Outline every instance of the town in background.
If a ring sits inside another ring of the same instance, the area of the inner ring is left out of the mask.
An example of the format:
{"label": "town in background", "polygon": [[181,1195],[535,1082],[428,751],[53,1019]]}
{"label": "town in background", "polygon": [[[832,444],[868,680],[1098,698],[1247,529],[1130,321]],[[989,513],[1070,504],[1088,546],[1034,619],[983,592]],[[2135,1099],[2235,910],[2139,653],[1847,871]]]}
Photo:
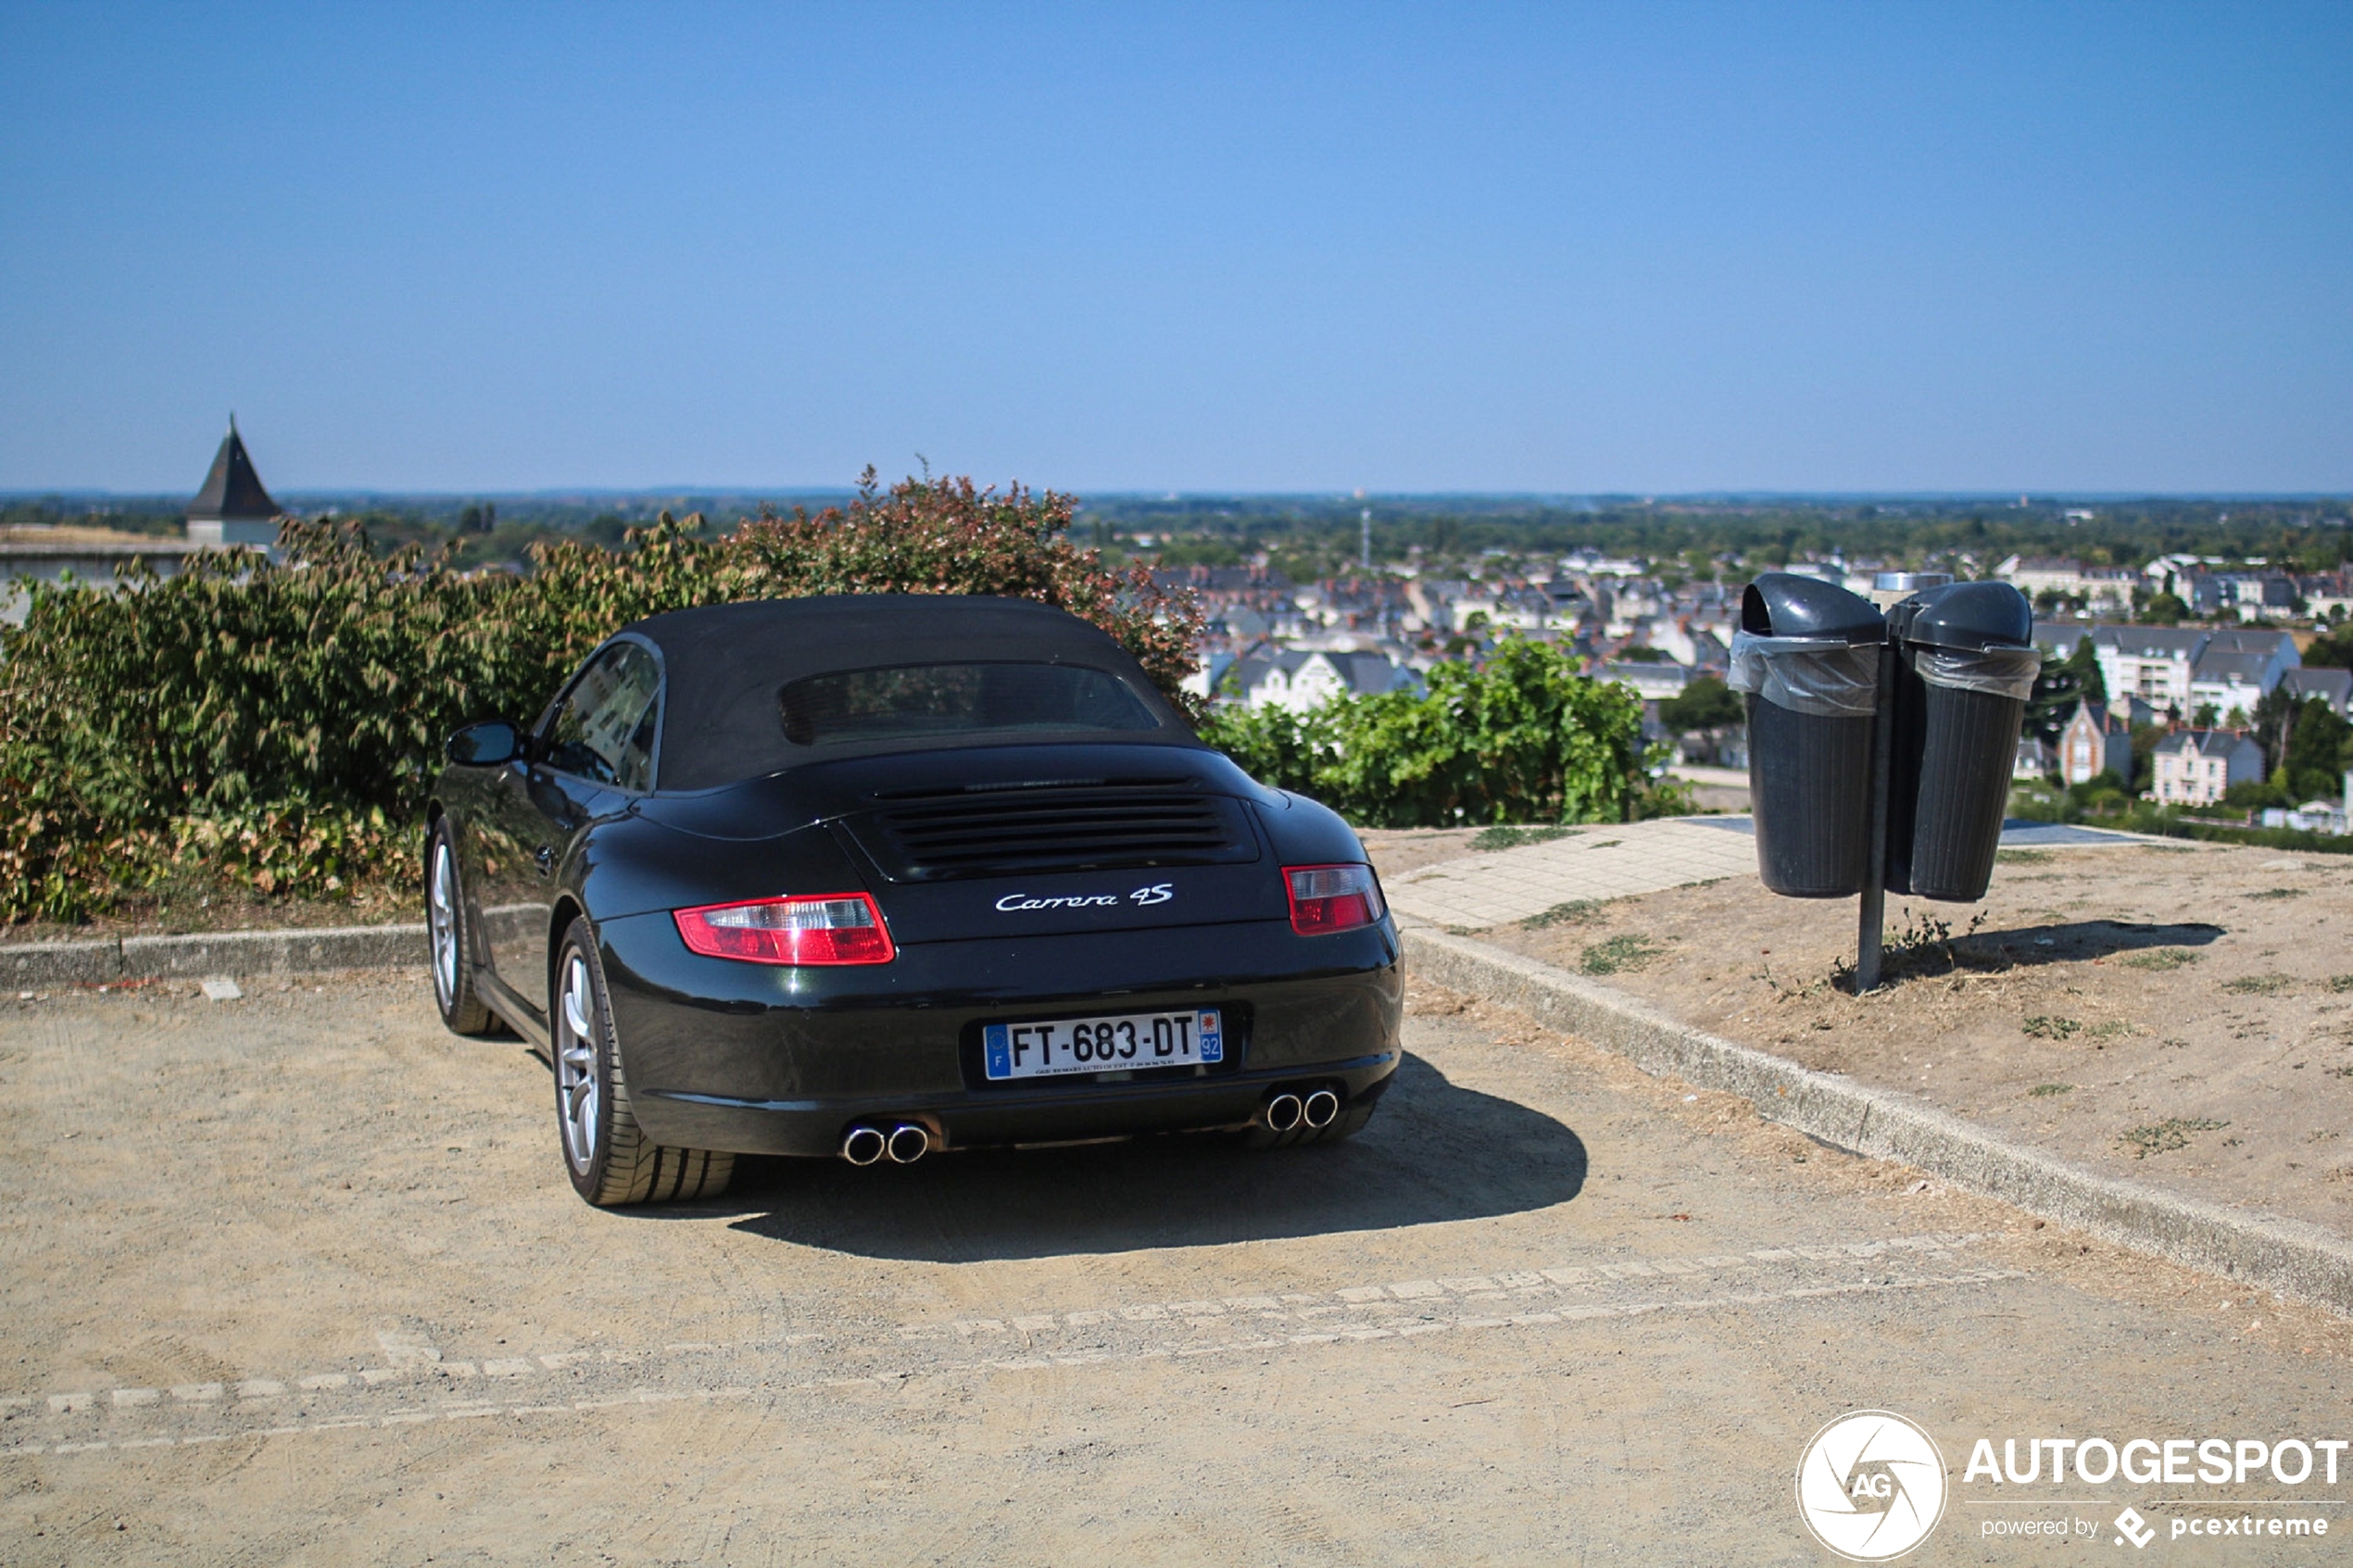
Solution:
{"label": "town in background", "polygon": [[[1629,684],[1643,699],[1646,730],[1686,780],[1735,787],[1747,763],[1741,701],[1723,683],[1743,585],[1765,570],[1809,573],[1867,594],[1882,571],[1932,571],[2011,582],[2032,601],[2047,664],[2019,746],[2016,811],[2057,820],[2145,817],[2151,808],[2223,825],[2347,838],[2353,795],[2353,503],[2335,497],[1372,495],[1102,495],[1078,504],[1078,541],[1196,595],[1206,619],[1193,690],[1211,702],[1306,712],[1335,701],[1414,687],[1441,661],[1478,661],[1507,635],[1566,646],[1594,677]],[[382,549],[422,544],[475,570],[528,571],[534,544],[572,537],[625,549],[628,532],[663,515],[701,515],[715,531],[744,516],[838,504],[849,490],[753,494],[424,495],[270,494],[233,420],[195,496],[38,495],[0,498],[0,578],[108,583],[132,558],[168,575],[194,550],[272,547],[282,514],[356,521]]]}

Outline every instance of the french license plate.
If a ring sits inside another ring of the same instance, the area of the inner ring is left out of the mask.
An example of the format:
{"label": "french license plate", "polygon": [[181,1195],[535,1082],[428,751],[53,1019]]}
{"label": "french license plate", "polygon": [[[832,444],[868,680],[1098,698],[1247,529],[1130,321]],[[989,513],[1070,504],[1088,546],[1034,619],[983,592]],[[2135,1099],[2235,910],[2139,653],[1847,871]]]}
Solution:
{"label": "french license plate", "polygon": [[1031,1023],[991,1023],[984,1028],[985,1076],[993,1081],[1140,1069],[1219,1063],[1224,1058],[1222,1018],[1218,1010],[1106,1016]]}

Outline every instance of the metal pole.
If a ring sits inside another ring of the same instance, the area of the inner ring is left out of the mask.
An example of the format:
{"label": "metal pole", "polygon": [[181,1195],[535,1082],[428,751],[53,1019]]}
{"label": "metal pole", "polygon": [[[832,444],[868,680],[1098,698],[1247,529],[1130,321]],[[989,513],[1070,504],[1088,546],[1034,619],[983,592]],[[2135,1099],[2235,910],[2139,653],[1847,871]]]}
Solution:
{"label": "metal pole", "polygon": [[1897,653],[1892,643],[1881,646],[1874,731],[1867,879],[1860,898],[1856,991],[1858,996],[1878,988],[1881,979],[1885,873],[1889,829],[1894,705]]}

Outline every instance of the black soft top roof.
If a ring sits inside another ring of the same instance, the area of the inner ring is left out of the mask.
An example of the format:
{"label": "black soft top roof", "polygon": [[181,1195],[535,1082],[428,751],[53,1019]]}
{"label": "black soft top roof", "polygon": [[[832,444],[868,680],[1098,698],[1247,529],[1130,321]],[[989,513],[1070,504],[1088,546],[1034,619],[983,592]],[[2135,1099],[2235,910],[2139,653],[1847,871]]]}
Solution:
{"label": "black soft top roof", "polygon": [[[1160,729],[1122,734],[1123,742],[1200,744],[1129,654],[1101,630],[1064,611],[1031,601],[986,596],[930,595],[849,595],[745,602],[666,612],[625,627],[661,649],[667,679],[657,784],[665,792],[715,787],[781,771],[815,759],[817,750],[787,740],[778,693],[787,682],[826,672],[923,663],[1020,662],[1075,665],[1116,674],[1161,721]],[[827,759],[871,751],[976,744],[966,737],[925,743],[899,739],[866,746],[829,745],[822,749]]]}

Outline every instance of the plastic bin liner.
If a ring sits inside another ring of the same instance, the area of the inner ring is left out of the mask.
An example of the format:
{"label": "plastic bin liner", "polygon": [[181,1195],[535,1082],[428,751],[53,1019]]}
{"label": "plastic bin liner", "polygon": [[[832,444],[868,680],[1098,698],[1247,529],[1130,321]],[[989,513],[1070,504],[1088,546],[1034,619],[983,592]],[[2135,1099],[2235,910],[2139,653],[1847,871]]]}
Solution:
{"label": "plastic bin liner", "polygon": [[2021,702],[2029,701],[2034,683],[2042,670],[2042,657],[2032,648],[1994,648],[1982,651],[1935,648],[1915,644],[1912,650],[1912,670],[1928,684],[1957,690],[1975,692]]}
{"label": "plastic bin liner", "polygon": [[[1731,690],[1755,694],[1784,709],[1823,718],[1869,719],[1876,712],[1881,644],[1850,646],[1806,638],[1778,638],[1742,632],[1734,633],[1726,684]],[[1986,655],[1968,654],[1954,658],[1983,659]]]}

